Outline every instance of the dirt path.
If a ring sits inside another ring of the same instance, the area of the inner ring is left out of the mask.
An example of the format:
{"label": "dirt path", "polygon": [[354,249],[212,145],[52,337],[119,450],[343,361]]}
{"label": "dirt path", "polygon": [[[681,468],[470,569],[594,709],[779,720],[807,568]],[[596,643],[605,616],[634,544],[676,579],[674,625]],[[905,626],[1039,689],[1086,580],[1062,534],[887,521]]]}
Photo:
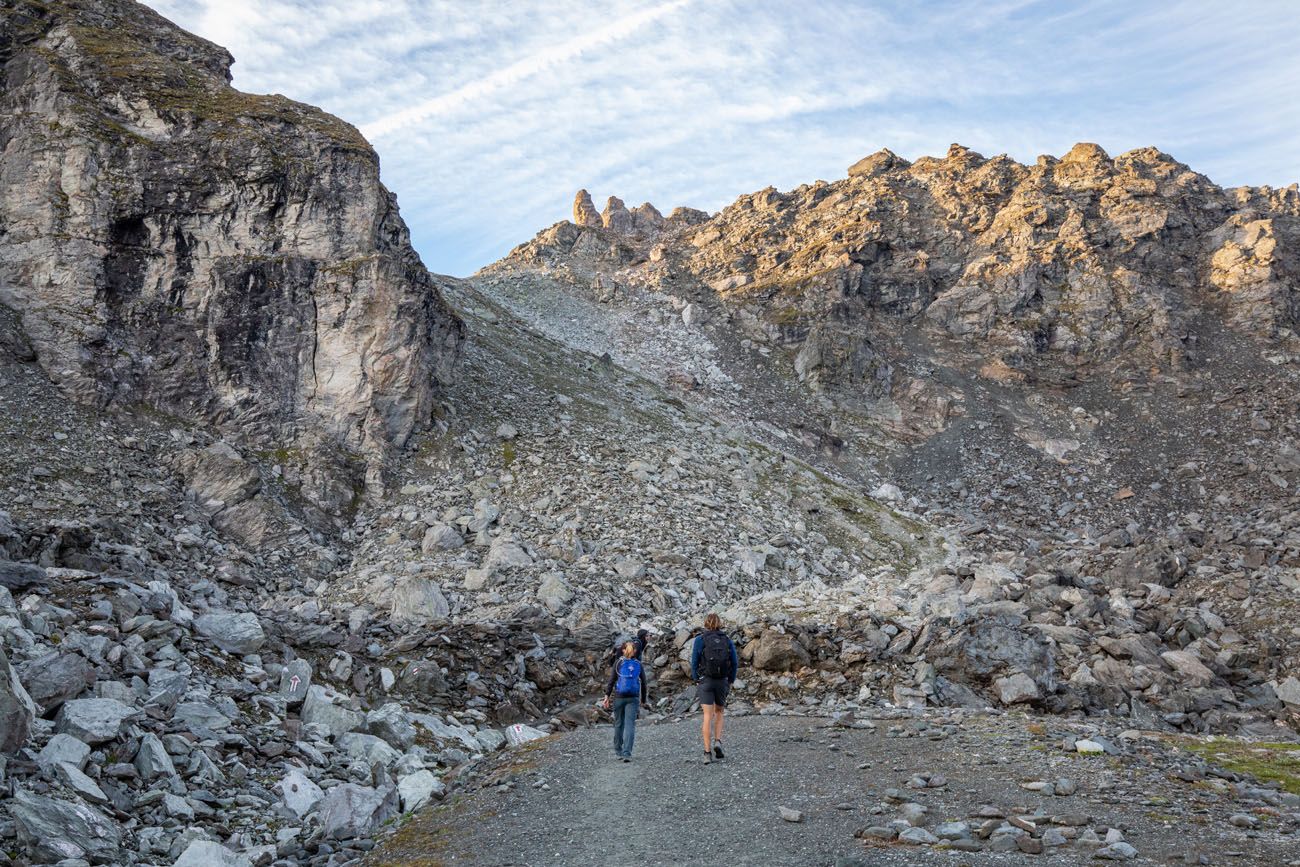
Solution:
{"label": "dirt path", "polygon": [[[534,867],[566,865],[730,865],[1077,864],[1093,862],[1093,850],[1072,842],[1039,855],[992,851],[985,841],[975,853],[854,838],[856,830],[897,820],[904,809],[898,795],[929,810],[919,824],[933,831],[949,820],[966,820],[974,827],[987,820],[969,817],[987,804],[1011,816],[1038,816],[1034,823],[1073,834],[1118,828],[1139,853],[1132,863],[1183,863],[1184,854],[1200,851],[1216,864],[1285,865],[1300,857],[1300,840],[1294,822],[1262,820],[1258,830],[1244,830],[1228,822],[1233,814],[1260,815],[1234,797],[1215,796],[1204,787],[1170,779],[1168,766],[1148,758],[1083,757],[1048,746],[1054,737],[1033,723],[1009,717],[878,723],[874,730],[835,728],[823,720],[795,717],[744,717],[731,721],[728,759],[705,767],[698,759],[698,718],[640,727],[633,764],[614,762],[607,726],[542,741],[503,760],[479,781],[477,790],[416,816],[371,854],[365,864],[417,867],[452,864]],[[1078,785],[1078,793],[1064,798],[1026,790],[1021,782],[1067,777]],[[906,784],[915,774],[945,774],[942,788],[911,789]],[[804,812],[801,824],[781,820],[778,806]]]}

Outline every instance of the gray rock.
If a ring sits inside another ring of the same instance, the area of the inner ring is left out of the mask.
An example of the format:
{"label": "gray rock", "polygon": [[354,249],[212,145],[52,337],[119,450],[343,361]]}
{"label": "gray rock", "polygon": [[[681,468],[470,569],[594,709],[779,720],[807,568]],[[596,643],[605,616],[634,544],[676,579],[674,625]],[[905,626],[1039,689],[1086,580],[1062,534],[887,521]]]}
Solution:
{"label": "gray rock", "polygon": [[191,701],[178,704],[173,713],[173,721],[186,730],[204,737],[213,736],[228,729],[232,723],[231,718],[206,701]]}
{"label": "gray rock", "polygon": [[1099,849],[1095,852],[1093,857],[1102,860],[1131,860],[1137,856],[1137,852],[1136,848],[1124,841],[1118,841],[1105,846]]}
{"label": "gray rock", "polygon": [[149,781],[159,776],[169,779],[176,776],[176,770],[170,756],[159,738],[151,732],[146,732],[141,739],[140,745],[134,758],[133,763],[142,780]]}
{"label": "gray rock", "polygon": [[54,711],[65,701],[76,697],[86,691],[95,682],[95,670],[81,655],[73,653],[52,653],[31,661],[20,667],[19,675],[32,699],[47,713]]}
{"label": "gray rock", "polygon": [[251,860],[240,854],[235,853],[216,842],[204,840],[194,840],[186,848],[179,858],[174,862],[173,867],[253,867]]}
{"label": "gray rock", "polygon": [[304,701],[312,685],[313,671],[311,664],[303,658],[296,658],[285,665],[281,674],[279,689],[280,695],[286,699],[290,707],[297,706]]}
{"label": "gray rock", "polygon": [[149,692],[147,704],[169,710],[173,709],[188,689],[188,677],[185,673],[167,669],[156,668],[149,671]]}
{"label": "gray rock", "polygon": [[506,742],[505,735],[501,732],[494,729],[481,729],[473,735],[484,752],[490,753],[502,748]]}
{"label": "gray rock", "polygon": [[1273,687],[1278,699],[1290,706],[1300,708],[1300,678],[1292,676],[1279,683],[1273,682]]}
{"label": "gray rock", "polygon": [[36,715],[35,705],[12,668],[4,649],[0,646],[0,753],[14,753],[26,743],[32,723]]}
{"label": "gray rock", "polygon": [[197,618],[194,623],[196,631],[226,652],[237,655],[244,655],[255,653],[265,641],[266,636],[256,615],[251,613],[211,612]]}
{"label": "gray rock", "polygon": [[456,528],[444,523],[437,523],[427,529],[422,539],[421,549],[424,554],[431,555],[441,551],[453,550],[462,547],[465,543],[464,538]]}
{"label": "gray rock", "polygon": [[1037,700],[1040,696],[1038,685],[1031,677],[1022,672],[1017,672],[1009,676],[997,679],[994,683],[994,687],[998,694],[999,700],[1005,705],[1030,702]]}
{"label": "gray rock", "polygon": [[940,841],[935,835],[923,828],[917,827],[909,827],[900,831],[897,838],[899,842],[914,845],[932,845]]}
{"label": "gray rock", "polygon": [[170,817],[190,821],[195,818],[195,811],[186,799],[169,792],[163,794],[162,801],[165,813]]}
{"label": "gray rock", "polygon": [[933,832],[935,836],[943,840],[957,840],[970,837],[970,827],[966,822],[956,821],[951,822],[944,822],[935,827]]}
{"label": "gray rock", "polygon": [[806,649],[791,634],[768,630],[754,644],[750,660],[753,667],[761,671],[782,672],[796,670],[809,664],[810,657]]}
{"label": "gray rock", "polygon": [[209,517],[215,517],[244,503],[258,494],[262,487],[261,477],[256,468],[248,462],[228,443],[219,441],[194,455],[186,473],[186,492]]}
{"label": "gray rock", "polygon": [[484,568],[491,572],[502,569],[526,567],[532,565],[533,559],[521,545],[510,537],[503,535],[493,540],[484,563]]}
{"label": "gray rock", "polygon": [[323,687],[316,685],[309,688],[300,716],[304,724],[319,724],[327,729],[331,738],[337,738],[347,733],[360,729],[365,723],[365,715],[334,703],[329,692]]}
{"label": "gray rock", "polygon": [[101,788],[74,764],[60,761],[53,766],[55,773],[64,784],[82,799],[91,803],[103,805],[107,804],[109,800]]}
{"label": "gray rock", "polygon": [[113,740],[119,736],[124,722],[136,715],[136,710],[114,699],[96,698],[71,700],[62,705],[56,718],[56,730],[61,733],[68,734],[90,745],[94,745]]}
{"label": "gray rock", "polygon": [[450,613],[450,605],[438,584],[426,578],[414,577],[399,581],[392,591],[392,602],[391,613],[393,620],[399,623],[416,622],[423,622],[446,619]]}
{"label": "gray rock", "polygon": [[553,572],[544,576],[537,592],[538,600],[550,611],[554,614],[563,614],[567,609],[574,594],[569,584],[560,573]]}
{"label": "gray rock", "polygon": [[396,787],[376,789],[351,783],[345,783],[335,787],[327,793],[320,804],[319,813],[322,835],[327,839],[337,839],[344,840],[370,836],[389,818],[399,813],[399,797]]}
{"label": "gray rock", "polygon": [[57,763],[66,763],[72,765],[83,770],[92,748],[75,737],[57,732],[35,758],[39,767],[52,769]]}
{"label": "gray rock", "polygon": [[366,727],[370,734],[380,737],[397,750],[404,751],[408,749],[415,743],[416,729],[410,717],[398,702],[390,702],[375,710],[368,713],[366,717]]}
{"label": "gray rock", "polygon": [[17,832],[19,845],[29,856],[41,863],[52,863],[68,859],[80,858],[94,863],[109,864],[121,863],[121,832],[118,824],[90,806],[37,795],[19,789],[14,795],[9,807]]}
{"label": "gray rock", "polygon": [[899,809],[899,815],[903,820],[912,825],[919,825],[923,823],[928,812],[928,808],[918,803],[913,802],[909,802],[901,805]]}
{"label": "gray rock", "polygon": [[803,822],[805,817],[804,812],[782,806],[778,806],[778,811],[780,818],[786,822],[797,823]]}
{"label": "gray rock", "polygon": [[299,819],[312,811],[325,795],[317,784],[308,778],[301,769],[294,768],[279,782],[278,787],[281,792],[285,804]]}
{"label": "gray rock", "polygon": [[382,739],[373,735],[354,732],[339,735],[337,742],[339,748],[350,760],[363,762],[367,766],[381,765],[385,768],[390,768],[398,762],[401,757],[400,753]]}
{"label": "gray rock", "polygon": [[1215,679],[1214,672],[1204,665],[1196,655],[1186,650],[1165,651],[1160,656],[1176,673],[1184,684],[1191,687],[1200,687],[1209,686]]}
{"label": "gray rock", "polygon": [[398,789],[404,813],[416,810],[434,798],[442,798],[446,793],[446,787],[440,779],[431,771],[424,769],[400,778],[398,785]]}
{"label": "gray rock", "polygon": [[527,725],[517,723],[509,726],[503,731],[508,745],[512,747],[517,747],[529,742],[547,737],[547,732]]}
{"label": "gray rock", "polygon": [[20,593],[34,587],[44,585],[47,581],[47,575],[46,570],[33,564],[19,563],[0,558],[0,586],[9,591]]}

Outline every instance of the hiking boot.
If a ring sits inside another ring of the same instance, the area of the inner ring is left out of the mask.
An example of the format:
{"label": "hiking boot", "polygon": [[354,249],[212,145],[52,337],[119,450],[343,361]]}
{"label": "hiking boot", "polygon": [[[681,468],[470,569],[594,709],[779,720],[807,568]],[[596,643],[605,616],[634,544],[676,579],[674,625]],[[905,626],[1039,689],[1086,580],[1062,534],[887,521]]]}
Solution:
{"label": "hiking boot", "polygon": [[630,756],[624,756],[620,758],[623,763],[630,763],[632,760]]}
{"label": "hiking boot", "polygon": [[722,746],[720,741],[715,741],[713,748],[713,756],[720,760],[725,758]]}
{"label": "hiking boot", "polygon": [[711,752],[705,749],[703,763],[706,765],[711,764],[713,757]]}

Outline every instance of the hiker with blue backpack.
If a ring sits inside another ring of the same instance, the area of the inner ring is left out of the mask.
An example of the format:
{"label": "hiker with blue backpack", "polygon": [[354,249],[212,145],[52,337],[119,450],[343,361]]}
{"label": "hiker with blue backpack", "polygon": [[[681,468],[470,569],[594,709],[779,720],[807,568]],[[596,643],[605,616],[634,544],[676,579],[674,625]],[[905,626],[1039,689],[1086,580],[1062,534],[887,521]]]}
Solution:
{"label": "hiker with blue backpack", "polygon": [[611,710],[611,697],[614,723],[614,750],[621,761],[630,763],[635,736],[635,726],[639,713],[639,706],[647,704],[647,687],[642,664],[637,657],[641,648],[634,640],[623,643],[621,657],[614,662],[609,680],[606,687],[603,708]]}
{"label": "hiker with blue backpack", "polygon": [[703,712],[702,732],[704,749],[704,764],[710,764],[714,758],[721,760],[724,756],[722,741],[725,707],[729,691],[737,678],[738,658],[734,643],[723,631],[720,617],[715,613],[709,613],[704,620],[704,632],[696,637],[691,653],[691,678],[697,685],[697,696]]}

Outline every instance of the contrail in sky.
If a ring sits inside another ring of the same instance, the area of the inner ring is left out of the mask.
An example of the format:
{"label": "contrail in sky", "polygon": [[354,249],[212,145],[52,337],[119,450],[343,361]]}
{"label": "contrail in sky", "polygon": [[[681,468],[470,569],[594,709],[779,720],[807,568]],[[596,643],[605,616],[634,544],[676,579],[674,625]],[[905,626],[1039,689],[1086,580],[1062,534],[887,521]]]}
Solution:
{"label": "contrail in sky", "polygon": [[590,50],[628,37],[644,26],[662,18],[689,4],[692,0],[673,0],[667,3],[638,12],[553,47],[524,58],[488,75],[449,92],[380,118],[360,128],[367,138],[381,137],[404,127],[457,109],[502,88],[508,87]]}

